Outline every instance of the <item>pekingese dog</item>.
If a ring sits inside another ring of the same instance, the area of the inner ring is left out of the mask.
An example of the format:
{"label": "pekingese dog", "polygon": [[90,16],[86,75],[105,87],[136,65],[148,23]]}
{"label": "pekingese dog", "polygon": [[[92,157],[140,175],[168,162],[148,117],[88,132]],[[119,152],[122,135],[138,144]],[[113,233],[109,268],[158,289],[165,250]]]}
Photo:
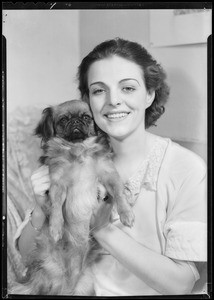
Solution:
{"label": "pekingese dog", "polygon": [[91,229],[90,222],[94,211],[98,206],[100,201],[107,199],[114,202],[122,223],[127,226],[132,226],[134,218],[130,204],[126,196],[122,182],[112,162],[112,153],[106,137],[102,134],[98,134],[88,105],[82,100],[71,100],[56,106],[46,108],[38,125],[35,132],[42,140],[42,147],[45,153],[40,159],[41,163],[49,166],[51,185],[49,190],[47,204],[43,208],[47,216],[45,224],[37,237],[35,250],[30,256],[27,262],[28,270],[26,277],[21,284],[14,289],[14,293],[49,295],[94,295],[93,279],[89,270],[92,262],[99,257],[99,246],[90,234]]}

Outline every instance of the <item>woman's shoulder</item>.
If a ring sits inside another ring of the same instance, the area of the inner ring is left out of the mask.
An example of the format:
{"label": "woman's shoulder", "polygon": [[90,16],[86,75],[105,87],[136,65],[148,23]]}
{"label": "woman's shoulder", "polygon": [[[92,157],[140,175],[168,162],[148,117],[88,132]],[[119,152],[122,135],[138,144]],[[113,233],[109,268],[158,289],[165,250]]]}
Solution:
{"label": "woman's shoulder", "polygon": [[174,162],[174,160],[178,163],[182,163],[186,165],[188,167],[195,168],[195,167],[199,168],[199,167],[205,170],[206,168],[206,164],[204,160],[197,154],[193,151],[181,145],[177,142],[170,140],[169,145],[169,153],[171,150],[171,157]]}
{"label": "woman's shoulder", "polygon": [[167,145],[164,157],[162,164],[162,169],[163,167],[164,171],[170,174],[180,174],[184,173],[187,174],[191,173],[194,174],[195,172],[199,174],[205,174],[207,170],[207,167],[205,162],[199,155],[176,142],[169,138],[164,138],[160,137],[160,140],[166,141]]}

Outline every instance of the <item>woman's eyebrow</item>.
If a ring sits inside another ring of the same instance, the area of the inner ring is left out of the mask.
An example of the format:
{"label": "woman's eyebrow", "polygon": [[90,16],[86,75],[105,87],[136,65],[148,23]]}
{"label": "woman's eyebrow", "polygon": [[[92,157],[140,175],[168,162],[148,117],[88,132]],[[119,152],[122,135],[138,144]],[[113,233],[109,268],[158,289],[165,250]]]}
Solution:
{"label": "woman's eyebrow", "polygon": [[133,78],[126,78],[121,80],[120,79],[120,83],[124,82],[125,81],[134,80],[135,81],[140,85],[139,81],[137,79]]}
{"label": "woman's eyebrow", "polygon": [[91,86],[96,84],[100,84],[105,85],[103,82],[99,81],[95,82],[94,82],[89,85]]}
{"label": "woman's eyebrow", "polygon": [[[121,83],[125,81],[134,80],[135,81],[140,85],[139,81],[137,79],[133,78],[125,78],[119,81],[119,83]],[[91,86],[97,84],[105,85],[105,83],[100,81],[96,81],[98,82],[94,82],[89,85]]]}

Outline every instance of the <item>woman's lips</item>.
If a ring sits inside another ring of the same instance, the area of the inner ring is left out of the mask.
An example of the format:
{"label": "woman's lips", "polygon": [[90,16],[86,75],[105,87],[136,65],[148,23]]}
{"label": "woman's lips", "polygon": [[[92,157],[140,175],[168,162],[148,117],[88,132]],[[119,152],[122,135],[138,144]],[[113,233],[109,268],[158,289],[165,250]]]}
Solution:
{"label": "woman's lips", "polygon": [[110,120],[120,120],[126,118],[129,114],[129,112],[114,112],[116,113],[110,112],[112,113],[108,113],[104,114],[105,117]]}

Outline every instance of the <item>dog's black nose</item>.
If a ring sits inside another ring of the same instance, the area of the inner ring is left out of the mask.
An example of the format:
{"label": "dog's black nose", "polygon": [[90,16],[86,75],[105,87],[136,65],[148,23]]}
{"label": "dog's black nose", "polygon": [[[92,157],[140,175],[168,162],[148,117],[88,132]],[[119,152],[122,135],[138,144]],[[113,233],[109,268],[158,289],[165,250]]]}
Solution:
{"label": "dog's black nose", "polygon": [[72,120],[73,125],[77,125],[81,123],[79,119],[76,119]]}

